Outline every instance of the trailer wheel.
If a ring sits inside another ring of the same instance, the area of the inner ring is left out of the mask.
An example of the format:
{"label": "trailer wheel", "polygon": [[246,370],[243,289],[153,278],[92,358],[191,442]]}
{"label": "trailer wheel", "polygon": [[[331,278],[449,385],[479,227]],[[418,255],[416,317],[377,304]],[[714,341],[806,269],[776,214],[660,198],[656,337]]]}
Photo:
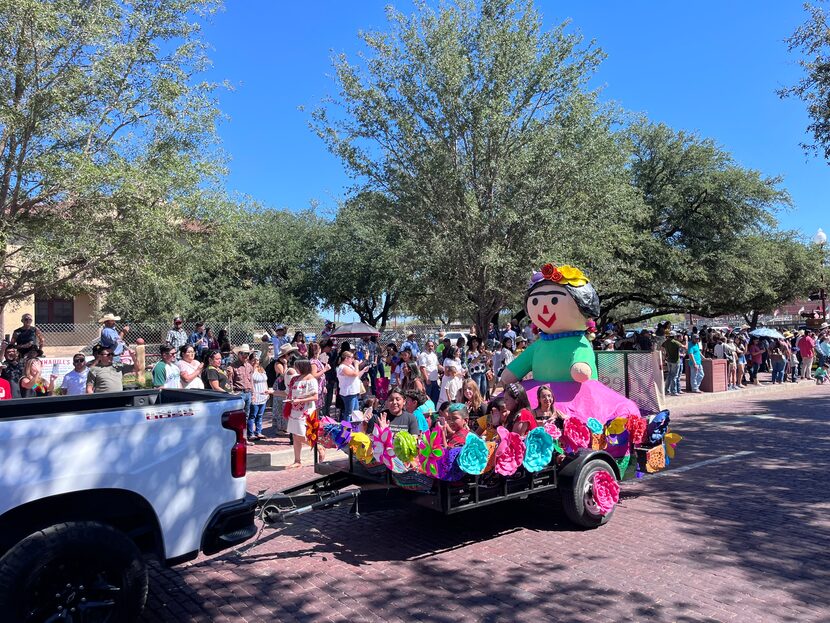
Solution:
{"label": "trailer wheel", "polygon": [[575,479],[575,485],[572,490],[564,488],[561,492],[564,511],[569,520],[583,528],[595,528],[607,523],[613,514],[614,510],[605,515],[601,514],[593,498],[593,475],[599,471],[604,471],[615,477],[612,469],[604,460],[592,460],[583,466]]}
{"label": "trailer wheel", "polygon": [[139,549],[125,534],[107,525],[95,522],[71,522],[54,525],[30,535],[18,543],[0,559],[0,611],[11,620],[28,622],[65,621],[105,623],[136,620],[144,607],[148,586],[147,571]]}

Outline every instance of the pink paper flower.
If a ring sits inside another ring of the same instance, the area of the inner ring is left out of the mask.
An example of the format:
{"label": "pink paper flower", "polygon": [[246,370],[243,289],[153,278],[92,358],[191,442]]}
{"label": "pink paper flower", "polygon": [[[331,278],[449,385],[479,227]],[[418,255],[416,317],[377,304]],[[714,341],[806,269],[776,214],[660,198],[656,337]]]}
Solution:
{"label": "pink paper flower", "polygon": [[390,428],[377,425],[374,429],[372,435],[372,446],[374,458],[380,462],[390,470],[394,469],[395,450],[394,452],[393,436]]}
{"label": "pink paper flower", "polygon": [[500,438],[500,442],[496,450],[495,459],[495,469],[496,473],[505,476],[513,475],[521,464],[524,458],[525,450],[524,442],[518,434],[510,432],[504,427],[499,427],[497,430]]}
{"label": "pink paper flower", "polygon": [[602,515],[607,515],[619,501],[619,494],[620,488],[613,474],[602,470],[595,472],[593,478],[593,498],[599,510]]}
{"label": "pink paper flower", "polygon": [[567,451],[574,452],[581,448],[586,448],[590,446],[591,438],[591,434],[588,428],[582,421],[575,417],[565,418],[563,436]]}
{"label": "pink paper flower", "polygon": [[544,424],[544,429],[554,440],[558,440],[561,436],[563,434],[553,419],[548,419]]}

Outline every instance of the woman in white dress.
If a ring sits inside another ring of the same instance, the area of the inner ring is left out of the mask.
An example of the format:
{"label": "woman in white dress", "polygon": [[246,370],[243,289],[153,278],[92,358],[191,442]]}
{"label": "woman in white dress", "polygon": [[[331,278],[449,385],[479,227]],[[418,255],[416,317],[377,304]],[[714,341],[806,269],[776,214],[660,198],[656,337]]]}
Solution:
{"label": "woman in white dress", "polygon": [[287,431],[292,434],[292,443],[294,451],[294,463],[286,468],[291,469],[301,467],[301,454],[306,435],[306,419],[315,410],[318,393],[318,384],[312,373],[312,363],[306,359],[298,359],[294,364],[297,374],[292,380],[289,385],[287,402],[292,406],[287,426]]}
{"label": "woman in white dress", "polygon": [[181,359],[175,363],[180,371],[181,384],[183,389],[204,389],[205,387],[201,375],[204,367],[203,363],[195,360],[196,351],[194,345],[190,344],[186,344],[180,348]]}

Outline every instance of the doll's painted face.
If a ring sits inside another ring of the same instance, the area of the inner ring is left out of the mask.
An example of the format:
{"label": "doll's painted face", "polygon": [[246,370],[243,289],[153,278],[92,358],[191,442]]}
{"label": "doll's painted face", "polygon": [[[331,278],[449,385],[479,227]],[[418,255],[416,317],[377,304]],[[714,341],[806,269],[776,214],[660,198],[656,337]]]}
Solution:
{"label": "doll's painted face", "polygon": [[584,330],[586,326],[586,320],[577,306],[574,300],[564,287],[548,282],[544,282],[532,290],[527,300],[526,309],[528,314],[535,325],[544,333],[555,333]]}

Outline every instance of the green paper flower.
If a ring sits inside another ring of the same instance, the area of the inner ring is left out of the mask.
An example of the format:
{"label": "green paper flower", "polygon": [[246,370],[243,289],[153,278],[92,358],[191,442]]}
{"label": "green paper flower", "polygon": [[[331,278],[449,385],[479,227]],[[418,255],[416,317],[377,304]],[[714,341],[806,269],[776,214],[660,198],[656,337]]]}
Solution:
{"label": "green paper flower", "polygon": [[416,438],[407,431],[399,431],[394,438],[394,445],[395,455],[405,463],[412,461],[416,456],[418,452],[418,443]]}

